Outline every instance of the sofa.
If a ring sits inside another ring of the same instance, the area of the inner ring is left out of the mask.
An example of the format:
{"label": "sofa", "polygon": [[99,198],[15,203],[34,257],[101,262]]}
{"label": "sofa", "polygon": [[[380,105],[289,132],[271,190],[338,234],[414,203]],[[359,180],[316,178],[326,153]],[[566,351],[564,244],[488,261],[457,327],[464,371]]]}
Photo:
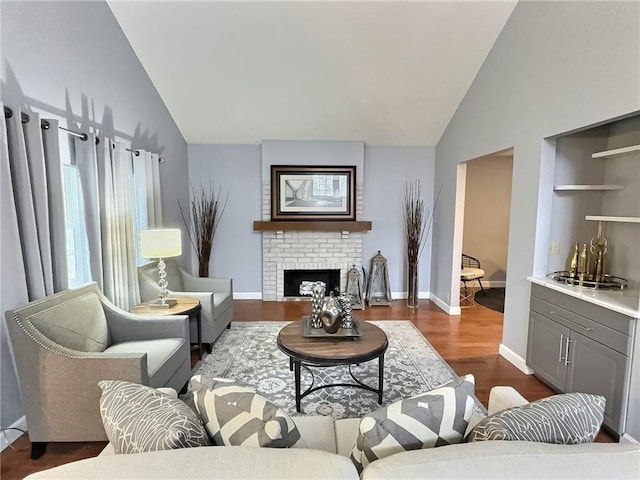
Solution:
{"label": "sofa", "polygon": [[[207,344],[208,353],[211,353],[211,346],[224,330],[229,327],[233,319],[233,286],[231,278],[207,278],[193,277],[179,267],[174,258],[165,259],[168,288],[170,297],[190,297],[198,299],[201,304],[201,342]],[[160,291],[158,284],[158,262],[157,260],[138,267],[138,278],[141,300],[146,301],[157,299]],[[197,327],[194,322],[190,327],[190,339],[197,338]]]}
{"label": "sofa", "polygon": [[[595,443],[572,445],[562,445],[520,441],[491,441],[472,443],[464,443],[398,453],[371,463],[359,475],[349,456],[358,434],[360,419],[343,419],[334,421],[331,417],[313,416],[309,417],[299,416],[292,418],[306,444],[306,448],[268,448],[219,446],[201,447],[121,455],[116,455],[110,443],[98,457],[71,463],[29,475],[27,480],[56,479],[176,479],[204,478],[219,479],[360,479],[364,480],[399,479],[489,478],[496,479],[537,478],[577,479],[594,478],[640,478],[640,445]],[[517,405],[524,405],[528,402],[511,387],[494,387],[491,391],[488,408],[489,414]],[[467,432],[482,418],[475,413]]]}

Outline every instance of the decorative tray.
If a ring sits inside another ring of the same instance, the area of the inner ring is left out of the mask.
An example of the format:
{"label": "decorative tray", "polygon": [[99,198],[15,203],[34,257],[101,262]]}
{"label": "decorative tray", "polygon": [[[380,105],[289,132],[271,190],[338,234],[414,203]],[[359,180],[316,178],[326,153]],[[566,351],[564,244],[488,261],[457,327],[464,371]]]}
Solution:
{"label": "decorative tray", "polygon": [[602,281],[597,281],[589,278],[585,278],[582,280],[571,277],[569,271],[557,271],[548,275],[548,277],[555,281],[563,283],[567,285],[579,286],[596,289],[623,289],[628,285],[628,281],[623,278],[607,274],[605,274]]}
{"label": "decorative tray", "polygon": [[358,321],[353,317],[353,328],[349,329],[339,328],[337,332],[332,334],[325,331],[324,328],[311,328],[311,320],[310,316],[303,316],[302,321],[302,336],[310,338],[347,338],[356,339],[361,336],[360,326]]}

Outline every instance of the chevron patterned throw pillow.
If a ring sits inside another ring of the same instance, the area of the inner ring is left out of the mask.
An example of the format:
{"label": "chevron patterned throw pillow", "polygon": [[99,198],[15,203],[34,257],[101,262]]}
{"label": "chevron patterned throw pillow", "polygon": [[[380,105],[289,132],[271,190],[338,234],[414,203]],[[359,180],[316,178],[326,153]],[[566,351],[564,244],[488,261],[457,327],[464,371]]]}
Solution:
{"label": "chevron patterned throw pillow", "polygon": [[510,408],[500,411],[480,421],[471,431],[465,440],[469,442],[492,440],[521,440],[548,443],[563,444],[576,444],[593,442],[603,422],[606,400],[604,396],[582,393],[570,393],[551,396],[528,404]]}
{"label": "chevron patterned throw pillow", "polygon": [[435,447],[461,442],[471,416],[474,404],[474,375],[467,375],[428,392],[383,407],[362,418],[357,439],[351,454],[351,459],[360,473],[370,462],[404,451]]}
{"label": "chevron patterned throw pillow", "polygon": [[190,382],[193,395],[193,401],[206,429],[216,445],[270,447],[306,447],[294,422],[286,412],[255,392],[253,388],[225,379],[211,379],[198,375],[191,378]]}

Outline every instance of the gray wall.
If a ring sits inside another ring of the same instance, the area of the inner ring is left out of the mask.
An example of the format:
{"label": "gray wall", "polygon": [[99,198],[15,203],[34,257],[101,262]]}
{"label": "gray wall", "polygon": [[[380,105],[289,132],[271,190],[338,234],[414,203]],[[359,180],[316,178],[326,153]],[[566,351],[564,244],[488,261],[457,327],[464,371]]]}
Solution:
{"label": "gray wall", "polygon": [[523,359],[526,354],[530,286],[526,279],[529,274],[542,275],[546,273],[553,172],[548,169],[553,152],[545,138],[631,113],[640,109],[640,40],[639,36],[640,6],[638,2],[608,2],[519,2],[436,148],[436,182],[445,184],[442,206],[437,212],[432,274],[432,291],[448,303],[451,296],[456,172],[458,163],[514,146],[514,156],[506,298],[503,337],[503,344]]}
{"label": "gray wall", "polygon": [[[373,220],[373,229],[363,235],[363,260],[368,271],[370,258],[380,249],[389,262],[390,285],[393,292],[406,292],[402,214],[403,185],[405,180],[421,178],[424,198],[430,207],[433,195],[434,161],[435,152],[433,147],[388,147],[364,146],[364,161],[354,162],[354,156],[362,158],[363,142],[303,141],[280,141],[267,140],[261,145],[189,145],[189,163],[190,181],[194,186],[207,185],[211,181],[230,193],[228,205],[215,238],[211,264],[213,276],[231,276],[234,280],[234,297],[239,298],[260,298],[262,287],[261,256],[261,234],[252,230],[253,221],[262,219],[262,181],[269,182],[269,166],[264,164],[261,152],[264,148],[278,160],[273,163],[286,164],[343,164],[345,154],[351,164],[357,163],[357,180],[363,182],[364,197],[363,220]],[[430,260],[431,236],[429,236],[420,263],[420,291],[427,295],[430,288]]]}
{"label": "gray wall", "polygon": [[[81,130],[97,130],[100,135],[114,135],[134,147],[160,153],[167,161],[161,168],[165,225],[181,225],[176,198],[188,203],[187,145],[105,2],[14,2],[2,1],[1,6],[2,64],[2,101],[12,108],[24,107],[61,120],[61,126]],[[2,349],[1,426],[8,426],[23,415],[4,326],[0,340]],[[18,249],[18,237],[9,238],[11,249],[2,237],[0,313],[27,300],[25,296],[9,287],[15,283],[17,267],[14,258],[6,253]],[[1,204],[3,220],[7,203]]]}
{"label": "gray wall", "polygon": [[[189,181],[197,192],[201,186],[208,188],[212,184],[216,192],[221,187],[220,201],[228,195],[227,207],[221,218],[214,239],[210,263],[210,277],[233,277],[235,298],[260,298],[262,288],[261,253],[261,233],[253,230],[253,222],[262,218],[261,149],[260,145],[196,145],[190,144],[188,148],[189,170]],[[192,273],[197,275],[197,259],[191,247]]]}
{"label": "gray wall", "polygon": [[[366,270],[370,269],[370,259],[380,250],[387,259],[391,292],[406,292],[406,260],[403,218],[403,190],[405,181],[419,179],[426,208],[430,210],[433,205],[435,148],[430,147],[365,146],[364,183],[364,219],[373,221],[373,229],[363,237],[363,260]],[[432,234],[426,240],[424,249],[420,260],[418,289],[423,297],[431,291],[430,271],[431,267],[431,246]]]}

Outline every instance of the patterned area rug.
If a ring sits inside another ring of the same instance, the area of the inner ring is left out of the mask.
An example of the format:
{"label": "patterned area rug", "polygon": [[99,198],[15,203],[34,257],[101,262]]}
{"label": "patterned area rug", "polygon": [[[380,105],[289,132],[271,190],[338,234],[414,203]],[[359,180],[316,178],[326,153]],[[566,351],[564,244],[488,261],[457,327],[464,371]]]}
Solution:
{"label": "patterned area rug", "polygon": [[[229,378],[254,386],[259,393],[292,415],[332,415],[335,419],[360,417],[379,408],[376,394],[360,388],[336,387],[318,390],[302,399],[302,414],[295,413],[294,376],[289,367],[289,358],[278,349],[276,342],[278,331],[289,322],[255,322],[233,322],[231,328],[224,331],[213,347],[213,351],[196,366],[193,374],[201,374],[213,378]],[[387,333],[389,344],[385,357],[383,405],[427,391],[446,383],[456,377],[455,373],[410,321],[371,321]],[[326,368],[312,368],[316,385],[332,383],[353,383],[346,365]],[[365,383],[377,388],[378,360],[352,366],[353,374]],[[311,374],[302,368],[302,391],[306,390],[312,381]],[[477,408],[480,413],[484,410],[478,402]]]}

